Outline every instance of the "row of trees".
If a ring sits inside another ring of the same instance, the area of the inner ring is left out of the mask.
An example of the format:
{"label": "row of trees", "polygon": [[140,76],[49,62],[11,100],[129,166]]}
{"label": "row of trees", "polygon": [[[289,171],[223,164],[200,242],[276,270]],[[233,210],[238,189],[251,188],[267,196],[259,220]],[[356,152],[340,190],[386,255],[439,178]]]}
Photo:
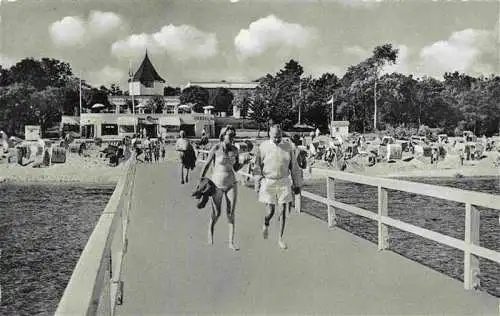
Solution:
{"label": "row of trees", "polygon": [[[31,58],[27,58],[20,61],[10,68],[4,68],[0,66],[0,130],[5,130],[9,135],[23,134],[25,124],[41,125],[43,131],[56,125],[61,119],[61,115],[77,115],[80,99],[80,79],[74,75],[69,64],[55,59],[45,58],[38,60]],[[113,84],[110,89],[103,86],[96,88],[82,82],[82,108],[90,109],[93,104],[100,103],[109,108],[108,94],[116,93],[119,87]]]}
{"label": "row of trees", "polygon": [[[328,72],[317,78],[303,77],[303,68],[298,62],[291,60],[275,75],[268,74],[259,80],[259,85],[250,103],[251,118],[264,125],[271,119],[282,124],[287,129],[298,122],[299,107],[301,109],[301,122],[326,130],[333,114],[335,120],[348,120],[353,131],[364,132],[400,126],[417,128],[422,125],[441,129],[448,133],[463,130],[471,130],[480,135],[491,135],[498,132],[500,127],[500,77],[474,77],[456,72],[444,74],[443,81],[429,77],[417,78],[399,73],[381,74],[384,66],[397,62],[398,51],[389,44],[375,47],[372,55],[358,64],[351,66],[341,78]],[[377,126],[374,126],[375,101],[377,105]],[[326,103],[333,98],[333,106]]]}

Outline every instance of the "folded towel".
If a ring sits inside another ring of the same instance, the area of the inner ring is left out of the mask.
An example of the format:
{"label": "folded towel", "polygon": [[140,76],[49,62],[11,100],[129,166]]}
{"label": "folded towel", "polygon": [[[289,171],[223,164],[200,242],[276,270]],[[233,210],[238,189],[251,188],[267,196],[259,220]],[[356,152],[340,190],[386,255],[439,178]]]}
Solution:
{"label": "folded towel", "polygon": [[200,200],[197,204],[197,208],[200,209],[205,207],[209,199],[209,197],[215,194],[216,188],[215,184],[208,178],[202,177],[196,186],[195,190],[192,194],[193,197]]}

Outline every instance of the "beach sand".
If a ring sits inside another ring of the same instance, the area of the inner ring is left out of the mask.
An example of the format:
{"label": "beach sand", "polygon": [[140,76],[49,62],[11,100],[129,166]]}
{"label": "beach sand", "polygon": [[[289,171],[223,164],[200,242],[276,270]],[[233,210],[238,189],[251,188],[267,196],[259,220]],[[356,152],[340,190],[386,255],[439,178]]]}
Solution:
{"label": "beach sand", "polygon": [[[385,162],[380,162],[375,165],[370,167],[358,160],[354,159],[348,163],[346,172],[372,176],[396,178],[416,177],[437,178],[466,177],[500,177],[500,168],[495,166],[494,162],[496,161],[499,154],[498,152],[487,152],[482,160],[474,161],[465,161],[463,166],[460,166],[459,156],[453,155],[448,155],[444,160],[440,160],[437,164],[430,164],[427,158],[423,159],[419,158],[415,158],[410,161],[399,160],[391,163]],[[330,168],[323,162],[316,162],[312,167],[336,170],[335,168]],[[304,172],[305,179],[311,179],[323,176],[315,174],[311,174]]]}
{"label": "beach sand", "polygon": [[21,166],[15,163],[4,163],[0,164],[0,182],[11,182],[36,183],[40,182],[47,183],[88,183],[115,184],[124,170],[123,163],[116,167],[109,166],[107,159],[99,158],[97,150],[88,150],[89,157],[82,157],[75,153],[68,153],[67,158],[65,163],[52,164],[50,167],[33,168],[31,164],[25,166]]}

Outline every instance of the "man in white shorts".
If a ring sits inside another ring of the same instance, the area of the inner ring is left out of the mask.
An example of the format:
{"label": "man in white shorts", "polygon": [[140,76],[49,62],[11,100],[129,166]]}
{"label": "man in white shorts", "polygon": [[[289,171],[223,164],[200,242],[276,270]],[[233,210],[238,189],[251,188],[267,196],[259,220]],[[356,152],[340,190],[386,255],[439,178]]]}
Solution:
{"label": "man in white shorts", "polygon": [[281,225],[278,239],[279,247],[286,250],[287,246],[283,239],[286,219],[286,205],[293,200],[293,194],[299,194],[301,185],[300,168],[297,163],[293,150],[293,146],[289,143],[282,142],[282,135],[280,125],[273,125],[270,129],[270,139],[262,143],[259,147],[256,154],[254,174],[255,180],[255,189],[259,194],[259,201],[265,203],[267,208],[267,214],[264,219],[263,234],[264,238],[268,238],[268,232],[269,224],[275,212],[276,205],[281,205]]}

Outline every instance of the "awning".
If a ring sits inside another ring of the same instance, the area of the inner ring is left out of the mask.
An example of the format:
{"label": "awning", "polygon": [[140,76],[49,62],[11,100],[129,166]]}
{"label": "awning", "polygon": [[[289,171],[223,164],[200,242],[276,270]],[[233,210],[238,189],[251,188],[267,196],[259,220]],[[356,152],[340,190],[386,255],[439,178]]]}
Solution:
{"label": "awning", "polygon": [[181,122],[178,116],[167,116],[165,117],[160,117],[159,120],[159,125],[164,126],[180,126],[181,124]]}
{"label": "awning", "polygon": [[62,116],[61,119],[61,124],[64,125],[80,125],[79,117],[66,116]]}
{"label": "awning", "polygon": [[126,117],[118,117],[117,120],[117,124],[120,125],[125,125],[132,126],[137,124],[137,118],[132,117],[128,116]]}
{"label": "awning", "polygon": [[194,125],[197,123],[191,115],[186,115],[181,117],[180,118],[181,124],[184,125]]}

